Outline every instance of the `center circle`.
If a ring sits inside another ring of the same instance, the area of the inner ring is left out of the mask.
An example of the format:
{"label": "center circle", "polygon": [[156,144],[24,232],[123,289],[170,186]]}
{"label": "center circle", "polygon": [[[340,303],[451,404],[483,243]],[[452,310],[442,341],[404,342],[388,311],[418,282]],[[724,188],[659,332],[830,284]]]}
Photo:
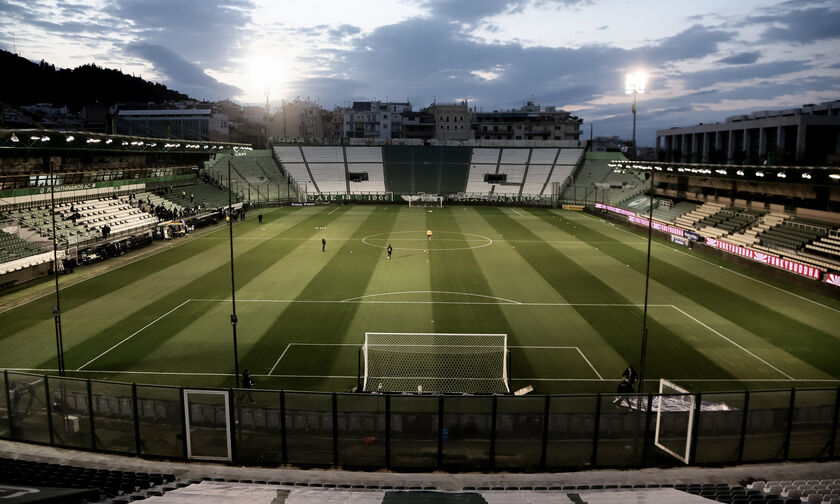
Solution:
{"label": "center circle", "polygon": [[418,231],[401,231],[369,235],[362,238],[362,242],[366,245],[373,247],[385,249],[390,242],[394,250],[415,251],[423,251],[468,250],[486,247],[492,244],[493,240],[487,237],[477,234],[446,231],[434,231],[430,241],[423,229]]}

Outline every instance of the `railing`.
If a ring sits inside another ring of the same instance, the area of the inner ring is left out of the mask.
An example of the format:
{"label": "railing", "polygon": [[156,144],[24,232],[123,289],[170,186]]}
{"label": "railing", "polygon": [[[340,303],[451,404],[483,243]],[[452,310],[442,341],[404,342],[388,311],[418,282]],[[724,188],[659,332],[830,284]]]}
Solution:
{"label": "railing", "polygon": [[837,459],[840,448],[838,441],[840,387],[826,388],[696,393],[678,396],[689,407],[659,411],[656,405],[669,397],[656,394],[628,396],[629,402],[617,402],[614,394],[495,396],[359,394],[229,389],[190,389],[37,375],[7,371],[2,376],[5,393],[0,395],[0,438],[136,456],[229,461],[241,465],[266,465],[333,466],[406,470],[545,470],[600,467],[638,467],[682,464],[660,447],[687,454],[689,464],[730,464],[760,461]]}

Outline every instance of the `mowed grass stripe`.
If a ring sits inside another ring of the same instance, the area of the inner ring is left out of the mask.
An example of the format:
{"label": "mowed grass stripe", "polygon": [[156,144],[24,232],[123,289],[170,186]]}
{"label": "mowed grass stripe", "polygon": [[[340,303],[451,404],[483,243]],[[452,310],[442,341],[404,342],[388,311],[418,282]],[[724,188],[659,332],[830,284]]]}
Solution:
{"label": "mowed grass stripe", "polygon": [[[294,303],[285,309],[266,332],[240,361],[240,368],[250,368],[252,372],[267,373],[274,365],[286,345],[292,342],[306,342],[327,343],[342,342],[360,305],[356,303],[326,304]],[[364,295],[374,269],[381,259],[381,249],[361,245],[357,239],[342,243],[339,250],[313,278],[297,298],[302,300],[325,299],[347,299]],[[372,211],[360,226],[357,233],[359,240],[372,229],[378,232],[390,232],[397,217],[397,212],[386,212],[380,207],[373,207]],[[315,360],[309,364],[314,374],[329,375],[333,367],[342,364]],[[284,365],[282,361],[274,373],[284,375]],[[317,378],[311,385],[317,389]]]}
{"label": "mowed grass stripe", "polygon": [[[86,363],[116,343],[190,298],[228,298],[230,293],[230,263],[226,262],[193,278],[181,287],[160,298],[140,311],[130,314],[113,325],[90,336],[87,341],[65,352],[65,359],[68,369],[74,369]],[[144,348],[155,347],[172,337],[191,323],[191,317],[167,317],[134,338],[138,341],[125,343],[89,365],[90,369],[123,369],[115,366],[137,361],[145,354]],[[257,244],[238,256],[235,261],[236,285],[245,284],[292,250],[297,245],[291,242],[267,242]],[[314,229],[313,220],[322,219],[321,211],[290,227],[289,232],[302,234],[308,230],[311,234]],[[229,321],[225,320],[219,327],[229,327]],[[229,254],[227,247],[222,247],[219,252]],[[46,367],[52,359],[41,366]]]}
{"label": "mowed grass stripe", "polygon": [[[447,237],[446,248],[461,248],[465,250],[443,250],[429,253],[430,269],[430,279],[433,301],[453,301],[452,296],[442,292],[458,292],[491,296],[495,295],[483,275],[475,255],[468,242],[459,224],[460,219],[454,218],[450,208],[436,210],[426,218],[427,227],[437,234],[432,237]],[[432,305],[436,331],[441,332],[472,333],[502,333],[511,334],[512,330],[498,305],[454,305],[439,303]],[[458,301],[475,299],[459,297]]]}
{"label": "mowed grass stripe", "polygon": [[[808,320],[818,318],[825,322],[823,328],[836,326],[840,313],[840,291],[833,297],[812,290],[745,265],[737,264],[722,258],[674,245],[668,241],[654,237],[652,251],[661,258],[663,250],[672,252],[675,258],[671,263],[677,263],[681,260],[686,263],[685,268],[702,268],[706,280],[725,284],[732,290],[749,293],[758,301],[771,306],[778,305],[801,306],[800,312],[808,314]],[[622,224],[614,224],[595,215],[557,210],[552,212],[563,216],[575,224],[585,225],[624,244],[636,244],[646,251],[647,232],[643,229]]]}
{"label": "mowed grass stripe", "polygon": [[[67,315],[77,308],[86,309],[85,305],[113,295],[127,286],[137,285],[154,273],[181,268],[192,269],[197,259],[208,254],[212,254],[215,246],[219,251],[227,249],[227,242],[204,242],[203,237],[214,236],[227,241],[227,228],[223,225],[197,238],[191,237],[174,242],[172,248],[164,249],[141,259],[71,285],[61,285],[75,280],[73,275],[60,276],[61,303],[63,322],[67,323]],[[55,303],[54,292],[4,312],[0,314],[0,326],[5,327],[0,337],[0,342],[22,331],[29,329],[38,324],[46,322],[52,327],[52,307]],[[281,210],[273,210],[265,213],[267,218],[274,219],[288,213]],[[234,225],[234,235],[239,234],[249,228],[245,222]],[[74,326],[65,326],[66,336],[73,337]],[[144,248],[133,252],[141,256],[147,252]]]}
{"label": "mowed grass stripe", "polygon": [[[837,364],[837,357],[840,353],[840,341],[834,336],[787,316],[780,310],[773,309],[729,289],[724,285],[713,283],[687,270],[674,265],[652,253],[650,270],[652,279],[679,292],[684,296],[789,353],[834,377],[840,376]],[[603,253],[611,256],[643,274],[646,269],[646,254],[626,245],[617,245],[602,249]],[[576,230],[578,238],[588,241],[603,241],[608,237],[586,225],[579,225]],[[550,219],[543,215],[544,221]]]}
{"label": "mowed grass stripe", "polygon": [[[490,223],[507,238],[533,240],[521,244],[515,250],[532,265],[559,294],[570,303],[583,304],[593,303],[626,304],[632,303],[563,253],[547,244],[539,242],[538,236],[498,209],[488,208],[486,212]],[[689,345],[676,334],[649,316],[648,320],[649,342],[647,357],[648,358],[648,378],[674,376],[683,372],[689,366],[696,375],[716,378],[732,378],[728,372]],[[601,307],[572,306],[615,351],[629,362],[638,363],[640,351],[640,332],[642,325],[642,311],[639,307],[629,306]]]}

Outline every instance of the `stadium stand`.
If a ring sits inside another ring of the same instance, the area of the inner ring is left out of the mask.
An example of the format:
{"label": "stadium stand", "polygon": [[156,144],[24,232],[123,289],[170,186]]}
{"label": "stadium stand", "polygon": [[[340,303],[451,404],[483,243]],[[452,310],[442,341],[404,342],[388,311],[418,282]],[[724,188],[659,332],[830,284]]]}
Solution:
{"label": "stadium stand", "polygon": [[128,198],[122,198],[105,198],[94,200],[86,200],[73,203],[65,203],[56,205],[56,210],[66,219],[72,219],[73,215],[76,215],[75,223],[77,227],[84,227],[88,234],[101,234],[105,225],[110,227],[110,234],[116,234],[147,227],[157,222],[156,218],[132,206]]}
{"label": "stadium stand", "polygon": [[[346,147],[345,152],[347,167],[347,171],[350,177],[348,180],[351,194],[370,193],[382,193],[386,191],[382,154],[381,147]],[[367,174],[367,180],[354,180],[353,175]]]}
{"label": "stadium stand", "polygon": [[[621,153],[587,152],[584,162],[579,169],[572,177],[572,182],[561,191],[561,199],[572,201],[596,201],[618,206],[623,201],[627,201],[644,192],[642,181],[636,174],[615,172],[610,165],[613,161],[626,159]],[[568,175],[562,171],[558,174],[552,173],[550,182],[562,181],[563,177]],[[569,164],[569,158],[563,156],[563,152],[558,158],[558,164]],[[572,162],[572,170],[576,162]]]}
{"label": "stadium stand", "polygon": [[668,207],[661,205],[654,209],[653,218],[660,221],[673,223],[678,218],[696,209],[699,205],[695,203],[687,202],[679,202]]}
{"label": "stadium stand", "polygon": [[170,203],[188,209],[200,205],[202,209],[214,209],[223,207],[228,205],[229,201],[228,191],[220,187],[204,183],[196,183],[186,186],[181,186],[160,195],[167,202],[163,205],[168,208]]}
{"label": "stadium stand", "polygon": [[694,227],[701,236],[708,237],[721,238],[741,230],[759,218],[763,213],[755,210],[731,208],[723,208],[718,212],[708,216],[695,223]]}
{"label": "stadium stand", "polygon": [[[509,195],[536,196],[544,195],[552,182],[566,183],[583,153],[583,149],[560,149],[552,148],[512,149],[474,148],[471,154],[469,175],[465,192],[470,193]],[[487,181],[487,175],[505,175],[503,182],[491,183]]]}
{"label": "stadium stand", "polygon": [[[758,496],[754,499],[750,498],[744,499],[744,503],[756,501],[777,502],[785,504],[818,503],[840,504],[840,479],[821,479],[817,480],[789,480],[767,481],[755,481],[744,488],[748,491],[748,496]],[[732,503],[739,503],[733,499]]]}
{"label": "stadium stand", "polygon": [[214,179],[226,184],[227,176],[227,163],[230,162],[231,170],[231,177],[242,184],[250,186],[258,193],[262,186],[262,193],[266,192],[264,185],[269,184],[276,185],[287,182],[272,156],[272,150],[265,150],[239,151],[236,155],[226,154],[218,154],[216,158],[205,163],[205,171]]}
{"label": "stadium stand", "polygon": [[0,263],[4,263],[46,252],[46,250],[38,246],[20,238],[16,234],[0,231]]}
{"label": "stadium stand", "polygon": [[[29,485],[41,487],[54,487],[90,490],[81,497],[88,499],[87,502],[97,502],[107,499],[113,503],[141,500],[148,497],[162,495],[166,492],[185,485],[175,484],[176,476],[169,474],[134,472],[100,469],[6,458],[0,458],[0,482],[17,485]],[[78,502],[76,501],[62,500],[61,502]]]}
{"label": "stadium stand", "polygon": [[694,228],[696,223],[707,217],[708,217],[717,213],[724,207],[719,204],[706,202],[695,209],[675,219],[676,224],[685,228],[690,229]]}

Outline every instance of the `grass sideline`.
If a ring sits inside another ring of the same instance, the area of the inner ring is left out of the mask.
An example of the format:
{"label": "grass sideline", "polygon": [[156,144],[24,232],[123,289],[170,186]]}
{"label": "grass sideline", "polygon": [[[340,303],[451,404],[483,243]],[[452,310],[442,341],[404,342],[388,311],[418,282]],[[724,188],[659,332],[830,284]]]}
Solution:
{"label": "grass sideline", "polygon": [[[513,389],[531,384],[537,393],[612,392],[627,361],[638,365],[647,243],[644,235],[586,214],[559,210],[457,206],[431,209],[390,206],[323,206],[267,210],[261,227],[252,211],[248,220],[233,227],[240,369],[250,368],[258,387],[306,390],[347,390],[356,383],[357,351],[366,332],[425,332],[506,333],[511,350]],[[657,239],[652,250],[649,320],[648,379],[664,377],[692,390],[837,386],[840,382],[836,361],[840,351],[840,302]],[[60,278],[65,363],[71,376],[132,382],[214,387],[233,385],[228,228],[221,226],[149,253],[140,252],[116,268],[78,281],[72,274]],[[0,312],[0,368],[49,372],[56,368],[52,297],[48,294]],[[394,246],[393,259],[386,259],[386,244]],[[26,289],[14,293],[25,299]],[[433,229],[431,242],[424,234]]]}

